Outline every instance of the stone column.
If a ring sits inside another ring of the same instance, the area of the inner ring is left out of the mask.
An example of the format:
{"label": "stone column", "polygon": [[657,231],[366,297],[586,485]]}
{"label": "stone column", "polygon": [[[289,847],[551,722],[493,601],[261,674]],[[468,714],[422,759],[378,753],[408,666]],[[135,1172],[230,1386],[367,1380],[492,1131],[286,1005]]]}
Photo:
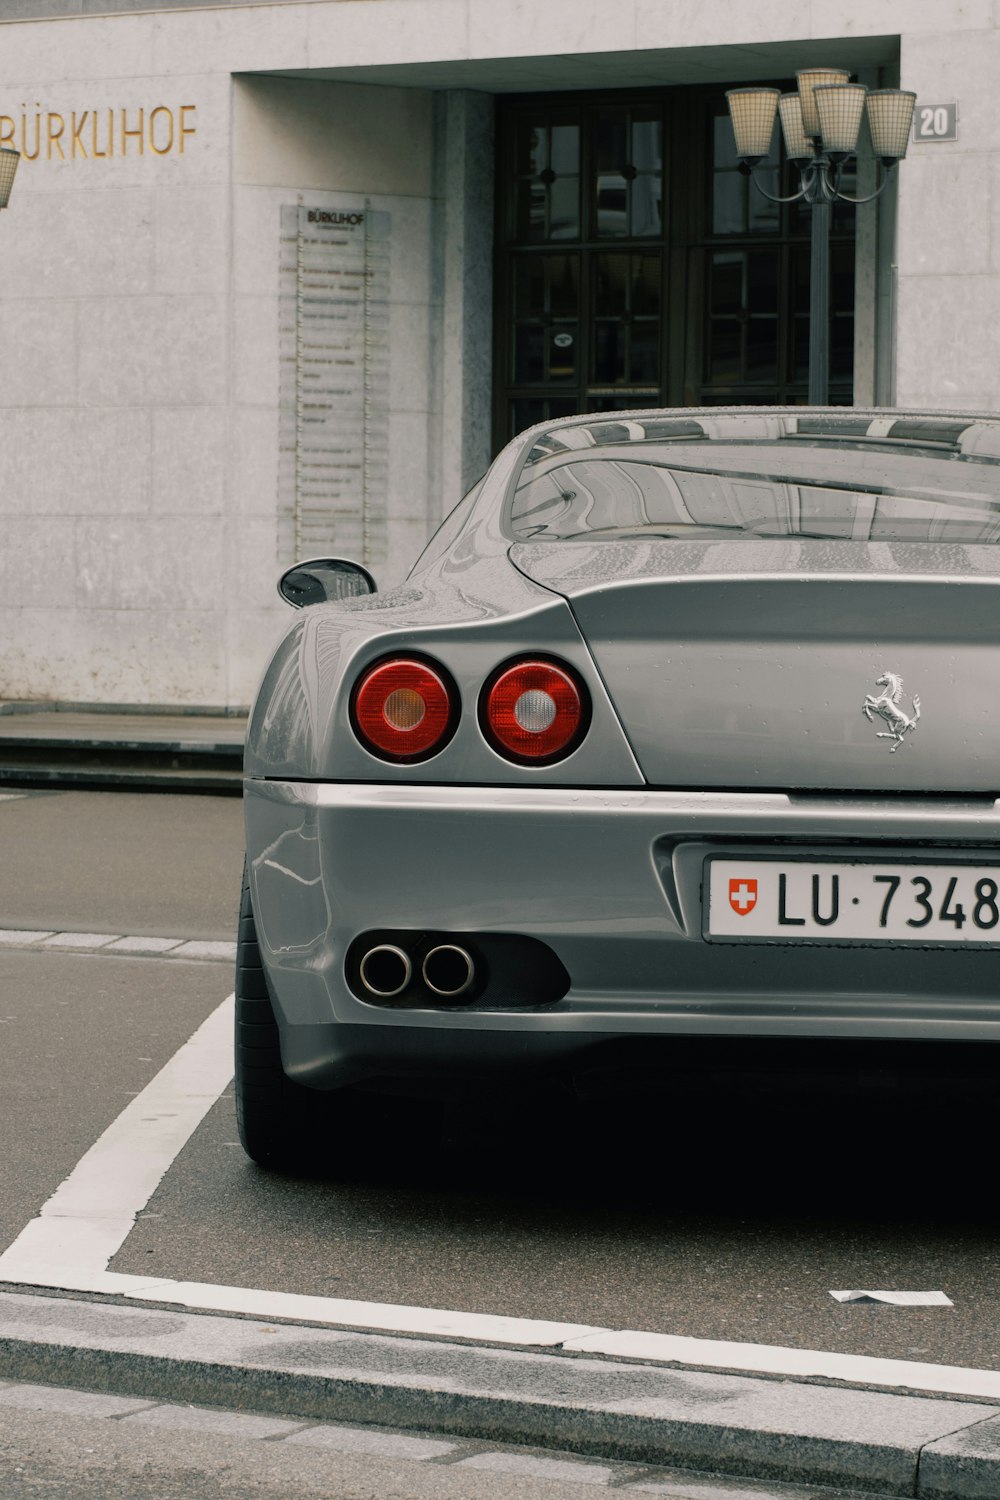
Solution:
{"label": "stone column", "polygon": [[430,449],[431,487],[428,521],[432,530],[488,466],[491,455],[491,406],[492,384],[494,114],[492,96],[465,89],[440,92],[435,101],[434,249],[435,269],[434,299],[439,309],[432,341],[433,415]]}

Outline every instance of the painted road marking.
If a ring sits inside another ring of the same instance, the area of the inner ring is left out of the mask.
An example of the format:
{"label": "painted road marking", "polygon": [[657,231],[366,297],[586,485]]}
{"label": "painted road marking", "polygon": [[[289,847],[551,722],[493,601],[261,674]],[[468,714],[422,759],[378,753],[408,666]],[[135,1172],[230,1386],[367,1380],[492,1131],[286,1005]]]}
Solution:
{"label": "painted road marking", "polygon": [[1000,1372],[806,1349],[695,1338],[687,1336],[623,1330],[602,1330],[570,1341],[564,1346],[568,1351],[742,1373],[814,1378],[938,1394],[1000,1398]]}
{"label": "painted road marking", "polygon": [[232,1079],[233,995],[228,996],[109,1127],[0,1258],[0,1283],[67,1291],[99,1293],[193,1309],[342,1327],[537,1347],[748,1373],[825,1378],[847,1383],[1000,1399],[1000,1372],[810,1350],[436,1309],[384,1304],[122,1274],[107,1269],[173,1161]]}
{"label": "painted road marking", "polygon": [[134,1226],[135,1219],[183,1147],[232,1078],[233,995],[228,996],[118,1116],[0,1258],[0,1279],[37,1285],[78,1266],[88,1274],[105,1268]]}

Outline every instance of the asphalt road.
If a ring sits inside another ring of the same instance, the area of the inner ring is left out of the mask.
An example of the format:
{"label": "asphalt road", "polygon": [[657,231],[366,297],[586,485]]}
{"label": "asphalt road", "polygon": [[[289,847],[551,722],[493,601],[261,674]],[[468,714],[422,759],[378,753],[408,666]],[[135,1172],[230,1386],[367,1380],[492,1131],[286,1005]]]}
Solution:
{"label": "asphalt road", "polygon": [[[934,1126],[935,1141],[908,1139],[905,1123],[889,1114],[848,1138],[833,1118],[812,1127],[786,1117],[783,1132],[718,1104],[714,1123],[702,1115],[657,1126],[647,1112],[625,1112],[599,1126],[566,1113],[538,1130],[488,1130],[465,1117],[437,1118],[423,1106],[393,1106],[389,1145],[345,1170],[337,1161],[349,1153],[331,1140],[329,1173],[303,1179],[263,1173],[244,1158],[237,1142],[231,1097],[224,1097],[182,1153],[113,1263],[112,1270],[331,1296],[988,1368],[994,1368],[1000,1321],[1000,1254],[992,1167],[981,1158],[982,1124],[967,1138],[961,1115]],[[944,1289],[955,1306],[906,1308],[835,1302],[832,1289]]]}
{"label": "asphalt road", "polygon": [[0,1155],[0,1241],[7,1246],[112,1121],[161,1068],[226,993],[231,975],[217,964],[158,963],[145,959],[20,951],[0,953],[0,1105],[4,1147]]}
{"label": "asphalt road", "polygon": [[[613,1103],[511,1098],[492,1112],[369,1101],[353,1131],[330,1138],[328,1168],[310,1177],[264,1175],[242,1156],[228,1093],[220,1099],[167,1173],[110,1269],[227,1285],[520,1316],[992,1368],[1000,1325],[1000,1260],[992,1157],[994,1082],[962,1080],[952,1054],[930,1058],[923,1081],[869,1059],[851,1079],[820,1071],[807,1078],[763,1064],[749,1084],[683,1067],[671,1087]],[[0,952],[1,1114],[6,1150],[0,1173],[0,1227],[7,1243],[101,1130],[228,992],[228,967],[164,959],[38,952]],[[243,854],[237,801],[72,792],[0,802],[0,926],[231,937]],[[908,1309],[834,1303],[831,1289],[943,1289],[954,1307]]]}
{"label": "asphalt road", "polygon": [[0,797],[0,928],[38,928],[224,939],[234,937],[239,901],[243,855],[242,806],[236,797],[84,791],[44,792]]}

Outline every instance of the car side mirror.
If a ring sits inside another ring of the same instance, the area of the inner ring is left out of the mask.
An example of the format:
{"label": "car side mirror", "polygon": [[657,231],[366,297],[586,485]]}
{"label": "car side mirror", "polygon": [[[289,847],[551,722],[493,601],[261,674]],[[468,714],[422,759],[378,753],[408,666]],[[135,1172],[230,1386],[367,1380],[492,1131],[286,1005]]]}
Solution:
{"label": "car side mirror", "polygon": [[362,565],[347,559],[331,558],[317,558],[298,563],[285,571],[278,580],[278,592],[287,603],[298,608],[360,596],[376,592],[377,586],[371,573]]}

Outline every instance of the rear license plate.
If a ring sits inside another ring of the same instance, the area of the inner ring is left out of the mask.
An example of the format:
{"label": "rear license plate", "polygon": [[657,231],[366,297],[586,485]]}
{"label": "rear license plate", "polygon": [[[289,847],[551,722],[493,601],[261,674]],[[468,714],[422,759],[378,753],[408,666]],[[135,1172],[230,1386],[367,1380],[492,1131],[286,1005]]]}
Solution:
{"label": "rear license plate", "polygon": [[903,862],[714,858],[707,860],[705,938],[728,941],[902,943],[926,946],[1000,944],[1000,866]]}

